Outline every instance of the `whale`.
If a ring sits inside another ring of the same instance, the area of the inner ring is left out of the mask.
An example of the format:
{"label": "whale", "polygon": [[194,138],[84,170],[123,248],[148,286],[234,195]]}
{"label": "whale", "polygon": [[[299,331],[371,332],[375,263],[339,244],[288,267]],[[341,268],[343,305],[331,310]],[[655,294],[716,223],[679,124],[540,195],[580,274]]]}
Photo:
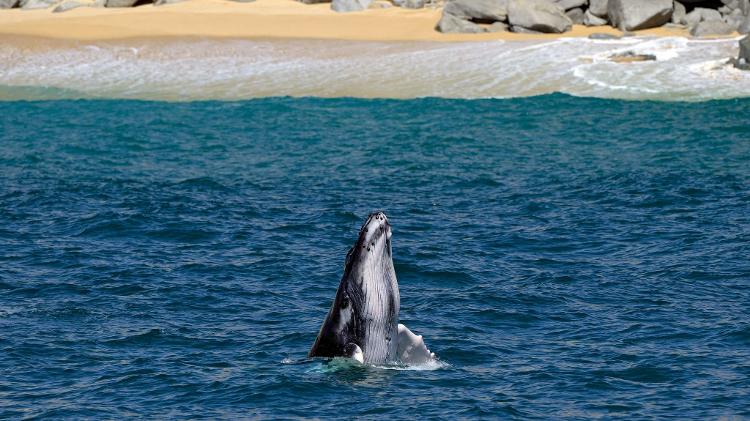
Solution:
{"label": "whale", "polygon": [[344,270],[333,302],[310,350],[308,356],[332,358],[339,357],[350,358],[364,364],[389,364],[393,363],[416,364],[427,362],[435,357],[425,345],[422,336],[415,334],[404,325],[399,323],[400,299],[399,289],[392,257],[392,228],[385,213],[377,211],[370,214],[361,228],[356,242],[346,255]]}

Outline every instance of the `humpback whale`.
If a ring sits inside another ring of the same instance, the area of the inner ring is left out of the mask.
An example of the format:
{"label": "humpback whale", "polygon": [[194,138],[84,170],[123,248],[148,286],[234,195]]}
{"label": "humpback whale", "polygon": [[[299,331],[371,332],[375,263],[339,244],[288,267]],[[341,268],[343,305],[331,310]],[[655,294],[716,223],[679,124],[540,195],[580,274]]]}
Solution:
{"label": "humpback whale", "polygon": [[346,255],[344,272],[332,305],[309,352],[309,357],[348,357],[367,364],[401,363],[416,364],[430,361],[435,356],[426,347],[421,336],[415,334],[399,322],[400,295],[392,257],[391,241],[392,233],[390,224],[384,212],[372,212],[361,227],[357,241]]}

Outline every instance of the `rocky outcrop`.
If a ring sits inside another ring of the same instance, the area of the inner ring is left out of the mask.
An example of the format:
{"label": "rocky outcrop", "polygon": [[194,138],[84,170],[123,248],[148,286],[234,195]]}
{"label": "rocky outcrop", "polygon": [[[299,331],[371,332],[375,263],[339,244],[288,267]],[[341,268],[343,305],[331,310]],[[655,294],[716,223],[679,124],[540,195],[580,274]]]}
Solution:
{"label": "rocky outcrop", "polygon": [[563,8],[558,5],[547,0],[510,0],[508,4],[508,19],[510,24],[514,27],[519,27],[539,32],[548,33],[561,33],[570,30],[572,26],[572,21],[565,14]]}
{"label": "rocky outcrop", "polygon": [[19,6],[23,9],[31,10],[36,9],[45,9],[53,6],[59,2],[59,0],[20,0]]}
{"label": "rocky outcrop", "polygon": [[509,27],[508,25],[502,22],[494,22],[493,24],[489,25],[486,29],[487,32],[504,32],[508,31]]}
{"label": "rocky outcrop", "polygon": [[723,20],[731,27],[736,30],[745,22],[746,17],[742,15],[738,8],[723,16]]}
{"label": "rocky outcrop", "polygon": [[124,7],[132,7],[139,1],[137,0],[106,0],[105,7],[109,8]]}
{"label": "rocky outcrop", "polygon": [[607,14],[608,0],[589,0],[589,8],[586,10],[593,15],[600,18],[606,18]]}
{"label": "rocky outcrop", "polygon": [[750,15],[749,15],[744,18],[744,19],[737,29],[736,29],[738,33],[742,34],[746,34],[750,33]]}
{"label": "rocky outcrop", "polygon": [[722,16],[718,11],[714,9],[710,9],[706,8],[697,7],[686,15],[686,24],[691,28],[695,26],[701,22],[713,20],[722,20]]}
{"label": "rocky outcrop", "polygon": [[[449,0],[444,6],[442,16],[436,27],[438,31],[446,33],[467,33],[496,32],[501,28],[499,25],[491,26],[497,23],[502,23],[504,30],[508,29],[506,23],[508,12],[507,8],[508,0]],[[489,28],[479,24],[490,24]]]}
{"label": "rocky outcrop", "polygon": [[0,0],[0,9],[9,9],[17,6],[19,2],[18,0]]}
{"label": "rocky outcrop", "polygon": [[671,21],[672,23],[680,25],[687,25],[686,18],[686,14],[687,14],[685,6],[681,3],[676,1],[674,3],[674,8]]}
{"label": "rocky outcrop", "polygon": [[608,4],[607,13],[613,26],[617,27],[623,31],[630,31],[651,28],[663,25],[671,20],[673,9],[673,0],[609,0]]}
{"label": "rocky outcrop", "polygon": [[567,11],[565,13],[574,25],[576,24],[579,25],[584,23],[584,13],[582,9],[580,8],[575,8]]}
{"label": "rocky outcrop", "polygon": [[425,0],[393,0],[393,4],[399,7],[411,9],[419,9],[424,8],[425,4]]}
{"label": "rocky outcrop", "polygon": [[649,54],[638,54],[634,52],[630,51],[614,54],[608,57],[609,60],[616,63],[628,63],[635,62],[654,61],[657,59],[655,55]]}
{"label": "rocky outcrop", "polygon": [[605,33],[593,33],[588,36],[589,39],[596,40],[617,40],[623,38],[621,37],[616,35]]}
{"label": "rocky outcrop", "polygon": [[71,10],[77,8],[84,7],[88,5],[75,0],[65,0],[54,8],[52,12],[55,13],[59,13]]}
{"label": "rocky outcrop", "polygon": [[553,0],[554,2],[566,11],[577,8],[581,8],[587,4],[587,0]]}
{"label": "rocky outcrop", "polygon": [[485,28],[468,20],[444,12],[435,29],[440,32],[445,33],[480,33],[487,32]]}
{"label": "rocky outcrop", "polygon": [[584,17],[583,24],[587,26],[602,26],[608,23],[606,19],[597,16],[592,13],[590,9],[584,13]]}
{"label": "rocky outcrop", "polygon": [[750,62],[750,36],[747,36],[740,40],[739,45],[740,48],[738,58],[740,59],[744,59],[748,62]]}
{"label": "rocky outcrop", "polygon": [[740,40],[739,45],[740,48],[738,58],[729,60],[733,63],[735,68],[742,70],[750,70],[750,35]]}
{"label": "rocky outcrop", "polygon": [[690,29],[690,34],[696,37],[713,36],[728,35],[734,32],[734,28],[733,28],[722,20],[707,20],[699,23]]}
{"label": "rocky outcrop", "polygon": [[507,20],[508,8],[508,0],[450,0],[445,4],[443,14],[449,14],[455,17],[477,23],[490,23],[499,21],[501,22]]}
{"label": "rocky outcrop", "polygon": [[372,0],[333,0],[331,3],[331,9],[337,12],[350,12],[366,10],[369,7]]}

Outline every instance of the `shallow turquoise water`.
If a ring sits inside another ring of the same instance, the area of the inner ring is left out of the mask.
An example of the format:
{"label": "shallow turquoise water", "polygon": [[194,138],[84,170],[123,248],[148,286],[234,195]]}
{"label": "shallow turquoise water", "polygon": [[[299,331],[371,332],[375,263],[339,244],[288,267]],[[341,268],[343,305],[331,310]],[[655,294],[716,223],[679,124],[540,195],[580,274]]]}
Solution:
{"label": "shallow turquoise water", "polygon": [[[750,132],[748,99],[693,103],[624,102],[554,95],[512,100],[441,100],[267,99],[242,102],[169,103],[126,101],[0,102],[0,418],[182,418],[393,417],[563,419],[750,416]],[[424,338],[445,365],[432,371],[332,366],[304,359],[337,288],[345,255],[367,213],[385,209],[393,226],[393,253],[401,289],[402,321]]]}

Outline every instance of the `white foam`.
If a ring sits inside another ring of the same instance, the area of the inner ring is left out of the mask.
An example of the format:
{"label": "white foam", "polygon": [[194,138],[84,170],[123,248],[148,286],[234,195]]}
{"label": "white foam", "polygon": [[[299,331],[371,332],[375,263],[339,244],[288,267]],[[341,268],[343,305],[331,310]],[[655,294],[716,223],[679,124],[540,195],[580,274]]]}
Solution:
{"label": "white foam", "polygon": [[436,358],[429,361],[422,363],[418,364],[400,365],[376,365],[372,367],[385,370],[406,371],[432,371],[447,368],[451,366],[447,363]]}
{"label": "white foam", "polygon": [[[164,41],[160,42],[130,41],[79,45],[47,50],[22,50],[10,44],[0,46],[0,99],[13,99],[20,95],[18,87],[48,87],[48,97],[103,97],[169,100],[223,99],[231,100],[270,96],[371,97],[411,98],[428,96],[458,98],[516,97],[562,92],[580,96],[633,99],[697,100],[750,96],[750,77],[726,66],[715,66],[738,53],[737,39],[693,40],[678,37],[662,38],[632,38],[616,40],[562,39],[551,41],[451,43],[392,43],[325,41]],[[635,63],[611,63],[610,55],[626,51],[656,56],[656,61]]]}

